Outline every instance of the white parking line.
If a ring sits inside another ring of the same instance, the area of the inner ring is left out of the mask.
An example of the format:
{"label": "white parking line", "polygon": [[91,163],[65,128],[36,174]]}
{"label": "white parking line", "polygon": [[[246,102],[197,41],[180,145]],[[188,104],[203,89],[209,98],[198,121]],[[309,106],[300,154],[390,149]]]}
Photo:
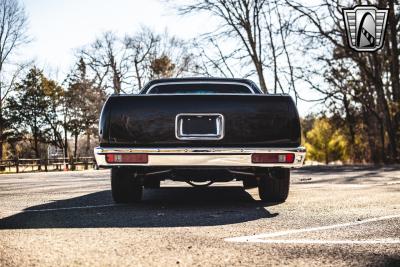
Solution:
{"label": "white parking line", "polygon": [[339,224],[329,225],[317,227],[298,229],[277,232],[271,233],[264,233],[256,235],[248,236],[243,236],[230,238],[226,238],[225,241],[232,242],[249,242],[272,243],[299,243],[306,244],[304,243],[313,244],[374,244],[387,243],[396,244],[400,243],[400,239],[374,240],[317,240],[301,239],[287,240],[267,239],[271,238],[301,233],[318,231],[359,225],[374,222],[392,219],[396,218],[400,218],[400,214],[395,214],[397,215],[392,215],[372,218],[359,221],[352,222]]}
{"label": "white parking line", "polygon": [[253,243],[258,243],[281,244],[341,244],[346,245],[346,244],[350,245],[355,244],[366,244],[370,245],[379,244],[400,244],[400,239],[389,239],[367,240],[327,240],[305,239],[297,239],[291,240],[283,239],[253,239],[246,242]]}

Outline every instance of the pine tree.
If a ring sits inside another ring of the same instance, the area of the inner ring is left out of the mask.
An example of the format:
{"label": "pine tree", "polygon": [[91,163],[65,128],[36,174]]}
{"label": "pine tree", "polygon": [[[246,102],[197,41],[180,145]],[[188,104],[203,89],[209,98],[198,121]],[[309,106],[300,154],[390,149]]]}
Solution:
{"label": "pine tree", "polygon": [[28,73],[26,77],[20,83],[16,85],[16,92],[7,102],[7,118],[11,131],[15,131],[14,135],[9,136],[10,140],[17,141],[24,139],[29,141],[32,149],[36,158],[41,158],[40,143],[49,143],[58,145],[62,144],[62,140],[60,130],[61,123],[58,117],[57,110],[58,102],[62,94],[62,89],[53,81],[48,79],[43,75],[42,71],[34,66]]}
{"label": "pine tree", "polygon": [[68,110],[67,121],[67,128],[68,130],[74,138],[74,157],[77,157],[78,145],[78,136],[83,133],[86,135],[86,155],[90,155],[90,142],[91,136],[97,132],[97,124],[102,105],[105,99],[105,94],[103,90],[95,85],[95,83],[87,78],[86,69],[86,64],[82,58],[80,58],[75,71],[70,76],[68,91],[66,93],[66,105]]}

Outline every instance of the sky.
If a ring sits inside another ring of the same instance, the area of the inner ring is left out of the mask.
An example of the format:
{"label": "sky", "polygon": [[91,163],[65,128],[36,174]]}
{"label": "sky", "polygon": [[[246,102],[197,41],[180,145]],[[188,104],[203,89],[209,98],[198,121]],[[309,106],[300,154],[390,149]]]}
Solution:
{"label": "sky", "polygon": [[[39,67],[44,69],[46,74],[57,81],[62,81],[75,62],[74,54],[76,50],[92,42],[105,31],[112,31],[118,34],[133,33],[143,26],[149,27],[156,32],[163,32],[166,28],[171,35],[175,35],[183,39],[190,39],[207,32],[213,31],[218,25],[217,21],[210,18],[205,14],[198,14],[194,16],[186,17],[178,16],[171,6],[173,1],[168,2],[161,0],[55,0],[20,0],[25,7],[29,23],[28,33],[33,41],[19,51],[19,57],[28,60],[34,60]],[[299,114],[303,116],[316,108],[312,103],[298,102]]]}

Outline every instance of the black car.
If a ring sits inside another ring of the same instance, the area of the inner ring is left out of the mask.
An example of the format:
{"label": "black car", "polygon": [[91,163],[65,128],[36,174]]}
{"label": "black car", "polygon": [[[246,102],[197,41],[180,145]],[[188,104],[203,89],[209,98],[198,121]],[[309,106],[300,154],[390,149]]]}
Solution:
{"label": "black car", "polygon": [[205,186],[215,182],[227,182],[233,180],[242,180],[245,188],[258,187],[261,201],[284,202],[288,195],[290,180],[290,168],[302,166],[305,158],[305,148],[300,146],[300,122],[296,107],[290,95],[276,94],[264,94],[252,81],[244,79],[199,78],[183,78],[179,79],[162,79],[151,81],[136,95],[113,95],[108,98],[101,113],[99,129],[100,137],[100,146],[94,149],[98,167],[112,168],[111,173],[112,194],[115,201],[121,203],[141,200],[143,188],[159,188],[161,180],[170,179],[176,181],[184,181],[194,186]]}

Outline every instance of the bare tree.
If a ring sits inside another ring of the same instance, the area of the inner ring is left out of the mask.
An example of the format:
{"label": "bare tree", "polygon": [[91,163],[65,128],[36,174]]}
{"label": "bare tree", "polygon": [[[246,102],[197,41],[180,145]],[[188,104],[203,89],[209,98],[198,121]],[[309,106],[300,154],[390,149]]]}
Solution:
{"label": "bare tree", "polygon": [[21,67],[18,67],[14,73],[6,73],[6,65],[10,63],[10,59],[15,51],[22,45],[29,41],[26,33],[27,29],[27,18],[24,9],[17,0],[0,0],[0,159],[2,158],[3,152],[3,146],[4,138],[3,134],[4,130],[3,103],[6,97],[13,86],[16,78],[19,74]]}
{"label": "bare tree", "polygon": [[[295,85],[297,80],[295,73],[296,68],[293,56],[298,54],[298,49],[291,44],[297,42],[293,38],[292,27],[298,26],[292,22],[293,11],[287,8],[287,4],[282,0],[267,1],[263,0],[217,0],[205,1],[193,0],[183,7],[177,7],[181,14],[194,14],[199,11],[203,11],[220,19],[221,24],[215,31],[205,34],[205,41],[196,46],[200,49],[199,73],[210,74],[210,70],[219,75],[230,77],[236,76],[247,77],[257,76],[262,91],[269,93],[291,93],[296,99],[300,98]],[[268,83],[267,78],[274,82]]]}
{"label": "bare tree", "polygon": [[[352,124],[356,116],[361,118],[367,132],[370,145],[371,155],[382,155],[381,159],[376,157],[374,161],[394,162],[399,160],[399,124],[400,112],[398,96],[399,92],[399,52],[398,43],[399,33],[398,22],[400,18],[400,14],[395,15],[394,10],[390,11],[389,20],[393,23],[387,29],[388,38],[382,50],[374,53],[361,53],[353,51],[347,44],[346,33],[342,21],[341,9],[353,5],[353,2],[341,2],[330,0],[321,0],[319,4],[310,6],[302,2],[290,1],[286,0],[286,4],[298,13],[297,17],[299,38],[305,44],[304,54],[312,55],[315,65],[302,68],[302,73],[309,81],[313,80],[312,76],[322,76],[331,86],[322,87],[316,84],[315,79],[312,83],[312,87],[327,96],[326,104],[330,105],[332,112],[340,113],[344,109],[350,133],[354,131]],[[372,3],[380,7],[392,6],[392,1],[379,0]],[[380,146],[381,153],[376,153],[376,146]]]}
{"label": "bare tree", "polygon": [[97,39],[90,45],[86,48],[80,50],[77,57],[82,57],[89,67],[94,73],[94,80],[99,88],[103,87],[107,88],[111,88],[114,93],[117,94],[124,92],[124,85],[126,82],[126,77],[131,67],[125,46],[120,41],[118,37],[113,32],[105,32],[101,37]]}
{"label": "bare tree", "polygon": [[124,39],[124,44],[127,48],[128,52],[129,61],[132,62],[134,70],[132,75],[136,82],[133,86],[134,91],[135,87],[139,90],[143,85],[144,80],[149,76],[148,72],[149,68],[149,58],[151,54],[160,40],[160,37],[149,29],[147,28],[142,28],[139,32],[132,36],[127,35]]}
{"label": "bare tree", "polygon": [[192,59],[187,42],[170,35],[166,32],[163,34],[157,34],[147,28],[143,28],[133,35],[126,35],[123,39],[110,32],[105,33],[98,39],[86,48],[80,50],[77,56],[83,58],[89,68],[89,75],[95,83],[98,88],[102,88],[111,89],[115,94],[136,92],[142,87],[144,83],[153,78],[170,77],[177,77],[187,72]]}
{"label": "bare tree", "polygon": [[166,29],[165,32],[159,35],[159,40],[154,48],[150,54],[150,70],[151,72],[150,79],[159,78],[179,77],[185,74],[190,72],[190,68],[193,58],[193,56],[190,50],[191,46],[185,41],[175,36],[170,36]]}
{"label": "bare tree", "polygon": [[144,28],[132,35],[126,35],[123,41],[128,59],[132,67],[129,71],[127,76],[128,86],[132,88],[132,92],[136,92],[147,82],[152,79],[157,78],[177,77],[191,73],[191,68],[193,61],[193,57],[190,43],[178,38],[174,36],[170,36],[166,30],[161,34],[156,33],[148,28]]}
{"label": "bare tree", "polygon": [[212,36],[207,36],[207,38],[198,38],[192,42],[194,56],[197,60],[193,64],[191,71],[192,72],[197,75],[208,76],[217,76],[235,78],[235,73],[239,73],[233,67],[238,64],[238,60],[234,57],[238,54],[239,50],[236,49],[228,53],[224,50],[216,39]]}
{"label": "bare tree", "polygon": [[180,13],[183,14],[195,13],[201,11],[207,12],[220,18],[222,22],[220,29],[220,34],[234,38],[245,52],[253,64],[256,71],[260,86],[263,91],[267,93],[267,85],[264,72],[264,67],[263,63],[265,59],[264,54],[265,40],[264,23],[261,12],[266,1],[264,0],[245,0],[241,1],[231,0],[213,0],[205,1],[197,0],[179,9]]}

